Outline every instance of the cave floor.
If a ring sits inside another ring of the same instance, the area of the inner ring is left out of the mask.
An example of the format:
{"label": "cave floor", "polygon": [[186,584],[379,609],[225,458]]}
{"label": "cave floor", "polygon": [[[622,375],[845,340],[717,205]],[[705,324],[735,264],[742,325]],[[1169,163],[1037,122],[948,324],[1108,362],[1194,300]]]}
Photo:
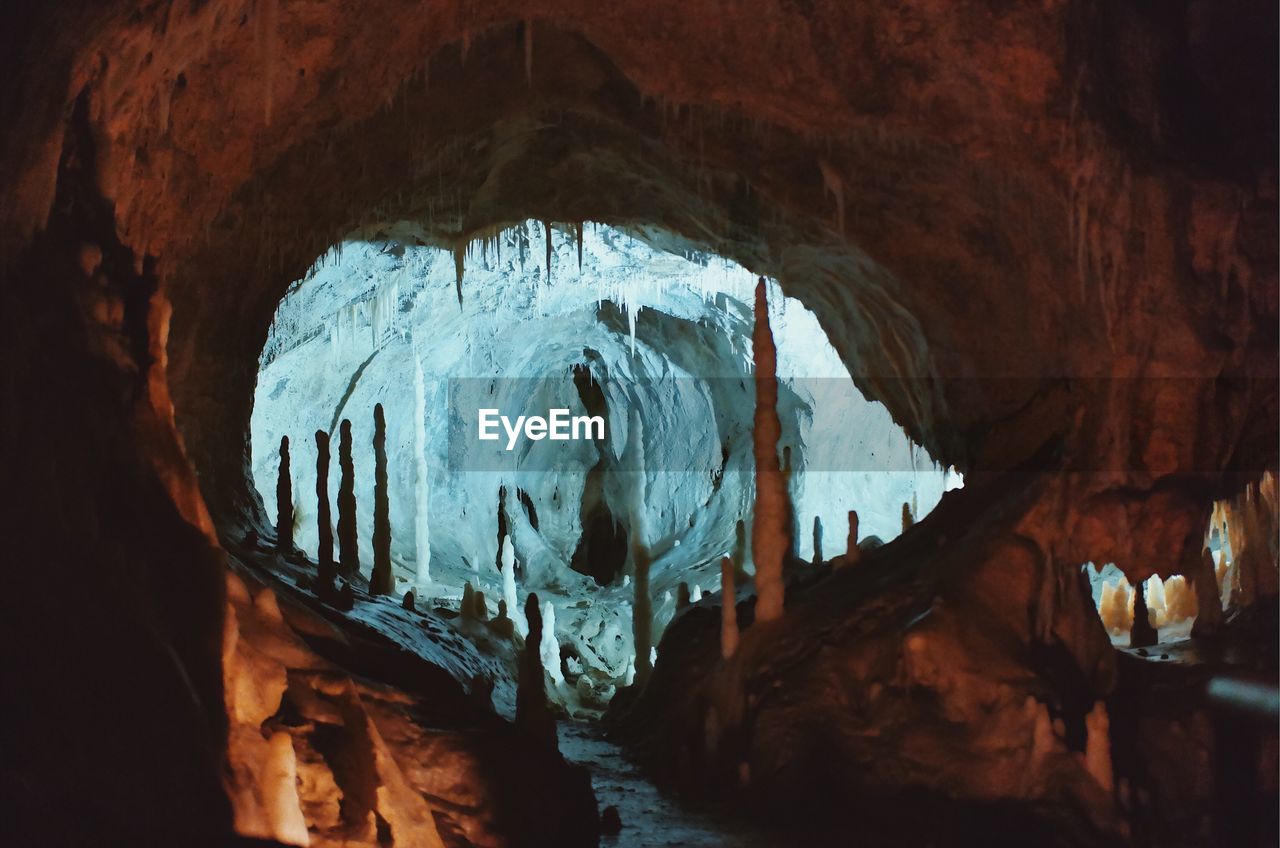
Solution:
{"label": "cave floor", "polygon": [[602,836],[600,845],[621,848],[644,848],[679,845],[688,848],[769,848],[781,843],[759,832],[746,829],[743,824],[713,810],[691,810],[660,791],[624,753],[618,745],[606,739],[599,724],[587,722],[560,721],[558,727],[560,749],[565,759],[588,769],[600,812],[613,805],[618,809],[622,827],[618,834]]}

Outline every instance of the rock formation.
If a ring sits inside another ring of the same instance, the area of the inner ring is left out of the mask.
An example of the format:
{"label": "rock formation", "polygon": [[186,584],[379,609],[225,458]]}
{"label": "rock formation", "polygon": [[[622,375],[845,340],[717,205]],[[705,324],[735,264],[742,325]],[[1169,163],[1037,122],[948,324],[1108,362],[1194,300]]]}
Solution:
{"label": "rock formation", "polygon": [[543,622],[536,593],[531,593],[526,599],[524,615],[528,625],[528,634],[519,657],[518,680],[516,707],[516,725],[530,738],[538,743],[551,746],[555,746],[555,721],[550,711],[546,696],[545,671],[542,661]]}
{"label": "rock formation", "polygon": [[1154,645],[1158,640],[1158,634],[1150,619],[1151,618],[1146,599],[1145,583],[1140,581],[1134,585],[1133,600],[1133,617],[1129,642],[1132,647],[1148,647]]}
{"label": "rock formation", "polygon": [[338,515],[337,531],[339,548],[339,571],[343,577],[349,580],[359,573],[359,556],[356,517],[356,507],[354,469],[352,454],[352,444],[351,425],[349,420],[344,419],[340,426],[339,455],[340,477],[339,492],[337,497]]}
{"label": "rock formation", "polygon": [[721,610],[720,643],[721,657],[726,661],[732,658],[737,649],[739,635],[736,612],[735,568],[731,558],[725,556],[721,561]]}
{"label": "rock formation", "polygon": [[757,593],[756,620],[764,623],[780,618],[783,612],[783,558],[790,545],[788,521],[788,501],[785,479],[779,465],[777,450],[780,426],[776,408],[778,396],[776,373],[776,352],[770,327],[765,279],[761,278],[757,285],[755,299],[755,328],[752,339],[755,368],[756,410],[753,434],[754,444],[756,495],[751,538],[751,549]]}
{"label": "rock formation", "polygon": [[858,513],[854,510],[848,510],[848,529],[846,547],[846,551],[840,563],[841,566],[857,565],[862,552],[859,547],[859,520]]}
{"label": "rock formation", "polygon": [[318,583],[321,588],[332,588],[336,570],[333,554],[333,532],[328,489],[328,480],[330,459],[329,436],[322,430],[317,430],[314,435],[317,452],[316,469],[317,524],[319,542],[317,551],[318,571]]}
{"label": "rock formation", "polygon": [[374,429],[373,444],[375,459],[375,491],[373,541],[374,561],[370,581],[370,594],[390,594],[394,592],[395,582],[391,562],[391,535],[386,444],[386,422],[382,404],[377,404],[374,409]]}
{"label": "rock formation", "polygon": [[293,537],[294,517],[292,487],[290,472],[289,438],[283,435],[280,443],[279,454],[279,466],[276,491],[277,499],[277,550],[283,555],[291,555],[294,550]]}
{"label": "rock formation", "polygon": [[650,651],[652,644],[652,601],[650,589],[650,556],[645,519],[646,499],[646,476],[642,421],[637,407],[633,405],[629,413],[627,440],[623,456],[623,465],[630,479],[628,530],[633,587],[632,615],[636,681],[643,686],[652,670]]}

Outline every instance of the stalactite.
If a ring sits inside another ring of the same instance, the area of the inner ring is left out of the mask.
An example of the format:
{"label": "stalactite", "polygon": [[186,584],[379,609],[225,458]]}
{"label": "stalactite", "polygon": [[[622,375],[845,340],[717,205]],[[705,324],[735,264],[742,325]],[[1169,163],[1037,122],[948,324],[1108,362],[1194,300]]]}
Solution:
{"label": "stalactite", "polygon": [[776,350],[769,322],[765,279],[760,277],[755,292],[755,322],[752,339],[755,364],[756,403],[753,432],[756,492],[751,547],[757,593],[756,620],[767,623],[782,617],[784,604],[783,557],[789,546],[785,481],[779,466],[777,447],[782,428],[777,413],[778,388],[776,377]]}
{"label": "stalactite", "polygon": [[649,655],[652,637],[652,605],[649,582],[650,554],[648,549],[645,516],[645,482],[646,478],[643,443],[643,427],[638,410],[634,405],[630,411],[626,445],[621,463],[634,475],[629,501],[629,538],[632,563],[634,592],[633,609],[633,638],[636,655],[636,680],[642,687],[652,670]]}
{"label": "stalactite", "polygon": [[578,272],[581,273],[583,264],[583,251],[584,229],[582,221],[575,224]]}
{"label": "stalactite", "polygon": [[333,588],[333,583],[336,572],[333,556],[333,532],[328,491],[328,481],[330,458],[329,436],[322,430],[317,430],[314,435],[317,451],[316,476],[316,492],[318,508],[317,525],[319,541],[318,560],[318,577],[319,593]]}
{"label": "stalactite", "polygon": [[823,552],[823,529],[820,516],[815,516],[813,523],[813,557],[812,561],[814,565],[820,564],[824,561]]}
{"label": "stalactite", "polygon": [[415,517],[416,585],[425,586],[430,583],[429,483],[429,471],[426,458],[427,446],[425,382],[420,360],[414,353],[414,384],[415,484],[416,506]]}
{"label": "stalactite", "polygon": [[1145,594],[1144,582],[1138,582],[1134,588],[1133,620],[1130,633],[1130,647],[1146,647],[1158,643],[1158,635],[1156,629],[1151,625]]}
{"label": "stalactite", "polygon": [[392,594],[395,584],[391,561],[391,532],[389,512],[388,478],[386,448],[386,427],[384,410],[382,404],[376,404],[374,410],[375,427],[373,441],[375,461],[374,515],[373,538],[374,561],[369,586],[370,594]]}
{"label": "stalactite", "polygon": [[339,517],[338,521],[339,571],[345,577],[350,579],[359,573],[359,554],[357,542],[356,501],[354,490],[354,471],[352,455],[351,423],[345,418],[340,425],[339,455],[340,475],[340,486],[337,500]]}
{"label": "stalactite", "polygon": [[721,592],[722,596],[721,647],[722,658],[726,660],[731,659],[736,651],[739,636],[736,613],[735,567],[730,557],[724,557],[721,561]]}
{"label": "stalactite", "polygon": [[290,468],[289,436],[282,436],[279,451],[279,466],[277,484],[277,549],[283,556],[293,553],[293,529],[294,525],[293,502]]}
{"label": "stalactite", "polygon": [[525,615],[530,628],[519,658],[516,703],[516,725],[531,738],[543,743],[555,744],[555,723],[547,702],[545,687],[545,672],[541,657],[541,645],[543,625],[537,594],[532,592],[526,600]]}
{"label": "stalactite", "polygon": [[455,246],[453,253],[455,262],[456,294],[460,309],[463,307],[463,277],[464,279],[465,248],[461,246]]}
{"label": "stalactite", "polygon": [[551,266],[553,250],[552,237],[552,229],[550,221],[544,221],[545,250],[546,262],[546,278],[549,284],[551,277]]}

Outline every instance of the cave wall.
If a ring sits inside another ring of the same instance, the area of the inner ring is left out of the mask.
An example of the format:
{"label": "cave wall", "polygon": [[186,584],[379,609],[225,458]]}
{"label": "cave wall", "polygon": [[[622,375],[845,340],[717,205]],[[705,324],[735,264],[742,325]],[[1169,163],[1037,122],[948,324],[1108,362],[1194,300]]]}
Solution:
{"label": "cave wall", "polygon": [[[1255,21],[1275,18],[1262,4],[1056,4],[1045,9],[928,3],[884,9],[762,4],[747,11],[668,4],[646,8],[637,27],[633,10],[566,3],[316,8],[262,1],[92,13],[80,28],[91,40],[56,34],[43,49],[69,76],[67,98],[83,90],[102,149],[101,185],[114,203],[124,241],[156,259],[159,278],[176,306],[172,377],[183,429],[216,513],[254,514],[240,459],[253,377],[248,351],[258,347],[283,286],[340,234],[417,214],[426,240],[449,243],[498,221],[524,218],[657,221],[779,280],[816,310],[864,387],[942,459],[967,470],[1011,468],[1055,438],[1082,476],[1063,482],[1076,513],[1068,558],[1118,560],[1136,576],[1162,568],[1205,498],[1150,494],[1177,473],[1216,475],[1225,467],[1253,471],[1272,460],[1275,172],[1264,153],[1274,135],[1275,70],[1258,55]],[[32,197],[7,209],[8,254],[47,212],[50,120],[34,121],[16,142],[15,198]],[[1163,528],[1145,548],[1128,541],[1135,524]],[[47,81],[28,72],[24,93]]]}

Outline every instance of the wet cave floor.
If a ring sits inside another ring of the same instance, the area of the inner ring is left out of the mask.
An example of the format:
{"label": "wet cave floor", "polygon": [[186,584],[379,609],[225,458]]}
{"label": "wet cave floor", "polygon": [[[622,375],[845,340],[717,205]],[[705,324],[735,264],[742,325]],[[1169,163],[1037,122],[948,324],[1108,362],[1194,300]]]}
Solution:
{"label": "wet cave floor", "polygon": [[621,848],[648,848],[652,846],[685,846],[689,848],[768,848],[782,844],[776,839],[733,820],[726,812],[688,808],[655,787],[619,746],[606,738],[601,725],[595,722],[561,721],[558,725],[560,751],[567,760],[588,770],[601,814],[611,806],[618,810],[622,830],[614,834],[602,834],[600,845]]}

